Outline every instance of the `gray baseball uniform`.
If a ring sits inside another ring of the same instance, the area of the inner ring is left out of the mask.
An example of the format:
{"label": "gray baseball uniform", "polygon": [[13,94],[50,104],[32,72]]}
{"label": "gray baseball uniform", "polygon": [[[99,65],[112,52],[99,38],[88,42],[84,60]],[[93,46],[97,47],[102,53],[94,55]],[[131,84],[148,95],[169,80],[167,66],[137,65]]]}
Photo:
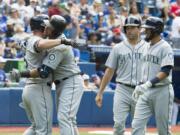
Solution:
{"label": "gray baseball uniform", "polygon": [[[22,98],[26,113],[28,117],[32,124],[31,127],[26,130],[23,135],[51,135],[52,133],[52,122],[53,106],[51,92],[51,87],[47,85],[47,82],[52,81],[52,76],[50,75],[47,79],[35,78],[28,78],[26,82],[26,85],[24,89],[22,94]],[[27,65],[27,69],[31,69],[38,68],[42,63],[42,61],[46,54],[46,51],[44,51],[38,52],[35,48],[36,43],[42,38],[35,36],[33,36],[27,40],[26,53],[25,58]]]}
{"label": "gray baseball uniform", "polygon": [[147,43],[145,41],[141,40],[137,45],[133,46],[126,40],[118,44],[114,47],[113,48],[107,60],[106,65],[108,67],[112,68],[117,71],[116,72],[117,78],[116,76],[117,87],[115,91],[113,108],[114,118],[114,123],[115,121],[114,128],[114,135],[122,135],[124,134],[125,124],[126,118],[130,112],[133,118],[135,103],[132,99],[132,94],[136,85],[139,83],[140,79],[140,74],[142,58],[142,54]]}
{"label": "gray baseball uniform", "polygon": [[[171,84],[172,73],[170,72],[169,76],[155,85],[155,87],[151,88],[148,89],[144,94],[140,96],[137,102],[133,121],[132,123],[133,131],[132,135],[140,135],[144,133],[144,129],[150,116],[153,114],[155,115],[159,135],[170,135],[169,126],[171,117],[173,100],[174,95],[173,90],[173,88]],[[144,59],[143,67],[142,72],[142,81],[145,82],[154,78],[158,73],[161,69],[161,67],[163,67],[169,65],[173,66],[174,65],[174,61],[173,52],[171,46],[166,42],[167,41],[161,40],[159,42],[152,46],[148,45],[143,55]]]}
{"label": "gray baseball uniform", "polygon": [[56,84],[57,100],[57,114],[60,130],[60,134],[63,135],[77,135],[79,134],[77,129],[76,122],[76,116],[80,103],[83,92],[83,82],[81,76],[79,75],[80,71],[80,70],[75,61],[72,49],[72,47],[63,45],[54,48],[49,51],[47,57],[44,59],[43,64],[48,66],[52,68],[54,71],[53,75]]}

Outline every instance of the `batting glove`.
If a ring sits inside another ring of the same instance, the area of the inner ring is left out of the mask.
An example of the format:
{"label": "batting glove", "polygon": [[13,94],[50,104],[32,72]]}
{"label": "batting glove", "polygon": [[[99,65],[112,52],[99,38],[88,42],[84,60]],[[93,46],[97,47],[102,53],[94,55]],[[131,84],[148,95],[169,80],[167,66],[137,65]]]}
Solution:
{"label": "batting glove", "polygon": [[136,86],[134,91],[132,95],[132,99],[137,102],[138,99],[140,95],[144,94],[144,91],[145,93],[148,89],[148,88],[152,87],[152,83],[149,81],[146,82],[146,83]]}
{"label": "batting glove", "polygon": [[16,80],[14,81],[19,82],[21,76],[20,71],[14,68],[13,68],[11,72],[10,70],[10,76],[11,80]]}

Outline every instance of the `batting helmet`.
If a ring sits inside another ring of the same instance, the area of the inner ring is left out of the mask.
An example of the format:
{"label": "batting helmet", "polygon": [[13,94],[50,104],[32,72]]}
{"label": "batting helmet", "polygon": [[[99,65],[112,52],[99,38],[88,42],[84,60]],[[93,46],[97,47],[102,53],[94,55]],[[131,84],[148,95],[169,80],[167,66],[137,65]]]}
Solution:
{"label": "batting helmet", "polygon": [[52,28],[54,33],[52,34],[56,34],[53,36],[58,36],[65,30],[67,23],[64,17],[63,17],[59,15],[53,15],[50,20],[51,21],[46,20],[44,21],[46,26]]}
{"label": "batting helmet", "polygon": [[164,29],[164,25],[163,20],[157,17],[149,17],[142,26],[143,28],[147,28],[152,29],[152,33],[161,34],[162,33]]}
{"label": "batting helmet", "polygon": [[30,19],[30,26],[32,31],[37,30],[44,31],[45,26],[44,21],[44,20],[48,20],[50,18],[46,15],[37,15],[39,16],[35,16]]}
{"label": "batting helmet", "polygon": [[141,19],[135,16],[132,15],[128,17],[125,19],[124,30],[125,34],[126,32],[126,27],[130,26],[134,26],[139,27],[141,26]]}
{"label": "batting helmet", "polygon": [[152,39],[158,35],[159,35],[163,32],[164,28],[164,25],[163,20],[157,17],[149,17],[142,26],[142,27],[146,29],[150,29],[151,31],[149,35],[146,35],[145,40],[148,41],[152,40]]}

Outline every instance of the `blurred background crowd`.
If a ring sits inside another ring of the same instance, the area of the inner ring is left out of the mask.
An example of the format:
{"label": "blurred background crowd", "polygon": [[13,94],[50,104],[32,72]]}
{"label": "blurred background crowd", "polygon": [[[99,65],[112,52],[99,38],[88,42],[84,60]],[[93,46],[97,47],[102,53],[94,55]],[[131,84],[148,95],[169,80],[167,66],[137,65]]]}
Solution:
{"label": "blurred background crowd", "polygon": [[[41,14],[46,14],[50,16],[57,14],[64,16],[68,24],[64,32],[67,38],[74,39],[83,39],[87,41],[88,45],[93,46],[100,46],[101,48],[112,47],[126,38],[123,31],[123,27],[125,19],[128,15],[134,15],[141,18],[142,22],[149,16],[155,16],[159,17],[163,19],[165,25],[165,29],[161,36],[166,40],[175,48],[180,48],[180,0],[0,0],[0,83],[2,87],[6,86],[4,87],[15,85],[12,81],[8,79],[7,74],[4,69],[4,66],[8,59],[23,59],[24,55],[23,50],[16,44],[21,40],[26,38],[31,35],[31,30],[29,25],[29,21],[31,17]],[[88,75],[87,73],[82,73],[82,77],[84,81],[84,86],[85,90],[98,89],[103,75],[103,68],[101,68],[104,63],[97,58],[94,58],[94,56],[91,52],[91,50],[78,49],[74,49],[74,54],[77,62],[85,60],[80,58],[82,53],[88,51],[90,55],[90,59],[84,58],[89,62],[95,62],[100,67],[97,67],[97,73],[92,75]],[[107,89],[114,90],[116,86],[113,82],[109,84]],[[180,104],[180,99],[176,101]],[[17,82],[19,87],[21,83]]]}

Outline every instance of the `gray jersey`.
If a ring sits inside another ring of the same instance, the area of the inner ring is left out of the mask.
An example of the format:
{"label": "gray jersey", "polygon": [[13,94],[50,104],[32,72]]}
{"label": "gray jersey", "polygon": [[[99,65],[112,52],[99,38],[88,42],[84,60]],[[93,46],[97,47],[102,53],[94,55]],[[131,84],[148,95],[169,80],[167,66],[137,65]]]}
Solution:
{"label": "gray jersey", "polygon": [[113,48],[106,62],[106,66],[114,69],[115,70],[116,70],[117,77],[116,78],[116,82],[119,82],[127,84],[136,85],[139,83],[140,79],[140,74],[137,73],[140,71],[142,66],[141,66],[143,55],[142,55],[145,48],[146,45],[147,47],[147,43],[146,42],[142,40],[135,46],[134,47],[126,40],[115,46]]}
{"label": "gray jersey", "polygon": [[44,60],[43,63],[44,64],[50,67],[54,70],[54,80],[60,80],[66,77],[68,77],[72,75],[80,72],[80,70],[78,66],[75,61],[73,51],[71,46],[60,45],[60,46],[55,47],[49,50],[48,55]]}
{"label": "gray jersey", "polygon": [[[25,58],[27,69],[31,70],[32,69],[40,67],[42,64],[43,58],[46,56],[47,52],[45,51],[40,51],[40,52],[35,49],[36,44],[38,43],[41,38],[42,37],[35,36],[30,37],[27,41],[27,44],[25,54]],[[31,83],[36,82],[36,83],[47,82],[51,80],[51,76],[48,76],[50,77],[46,79],[36,78],[29,78],[27,79],[27,83]]]}
{"label": "gray jersey", "polygon": [[[159,42],[152,46],[148,45],[144,52],[145,53],[144,57],[144,61],[142,71],[142,82],[147,82],[145,81],[150,80],[154,78],[161,69],[163,67],[169,65],[173,66],[174,64],[174,59],[173,52],[171,47],[166,41],[162,40],[159,41]],[[172,73],[171,71],[168,77],[167,77],[163,80],[156,84],[157,85],[165,85],[171,83],[172,79]]]}

